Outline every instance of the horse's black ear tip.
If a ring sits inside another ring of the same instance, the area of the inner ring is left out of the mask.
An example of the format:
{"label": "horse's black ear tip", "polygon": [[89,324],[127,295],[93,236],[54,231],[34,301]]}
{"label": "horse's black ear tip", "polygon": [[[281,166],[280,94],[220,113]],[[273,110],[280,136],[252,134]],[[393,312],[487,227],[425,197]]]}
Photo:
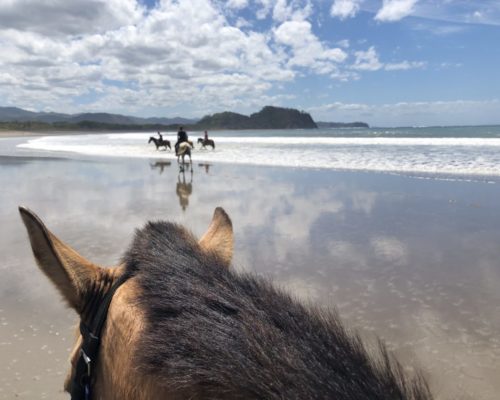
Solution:
{"label": "horse's black ear tip", "polygon": [[214,213],[214,218],[222,219],[230,224],[232,224],[229,216],[223,207],[219,206],[215,208]]}
{"label": "horse's black ear tip", "polygon": [[18,208],[20,214],[24,219],[24,217],[33,215],[33,212],[26,207],[22,205],[19,205]]}
{"label": "horse's black ear tip", "polygon": [[22,220],[27,229],[28,228],[33,225],[33,223],[38,221],[38,217],[30,210],[26,207],[24,206],[18,206],[18,209]]}
{"label": "horse's black ear tip", "polygon": [[217,206],[214,211],[215,216],[216,215],[220,214],[223,215],[227,215],[227,214],[224,209],[223,207],[219,206]]}
{"label": "horse's black ear tip", "polygon": [[32,211],[28,208],[20,205],[18,208],[21,218],[26,226],[28,226],[28,224],[36,223],[43,226],[43,224],[39,217]]}

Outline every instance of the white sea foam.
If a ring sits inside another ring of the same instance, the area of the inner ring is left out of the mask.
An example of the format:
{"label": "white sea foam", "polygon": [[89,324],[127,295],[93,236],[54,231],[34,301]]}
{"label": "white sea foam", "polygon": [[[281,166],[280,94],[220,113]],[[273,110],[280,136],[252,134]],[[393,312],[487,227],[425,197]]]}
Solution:
{"label": "white sea foam", "polygon": [[[216,137],[217,143],[247,144],[278,145],[309,145],[313,144],[332,145],[367,145],[412,146],[491,146],[500,147],[500,138],[413,138],[375,137],[294,137],[272,136],[268,137],[254,136],[222,136]],[[112,134],[106,135],[107,139],[112,140],[129,141],[138,140],[142,143],[151,135],[140,133],[133,133],[131,134]],[[169,137],[168,132],[164,137]],[[175,133],[170,134],[175,136]]]}
{"label": "white sea foam", "polygon": [[[215,136],[216,150],[196,148],[192,155],[195,161],[315,168],[411,173],[460,175],[464,176],[473,175],[500,176],[500,138],[438,138],[416,137],[412,138],[376,137],[316,137],[294,136],[289,137],[265,136]],[[156,158],[175,158],[172,151],[157,151],[153,144],[147,144],[150,134],[140,133],[129,134],[103,134],[41,137],[32,139],[18,147],[56,152],[70,152],[88,155],[101,156]],[[175,132],[163,134],[165,138],[170,138],[173,146]]]}

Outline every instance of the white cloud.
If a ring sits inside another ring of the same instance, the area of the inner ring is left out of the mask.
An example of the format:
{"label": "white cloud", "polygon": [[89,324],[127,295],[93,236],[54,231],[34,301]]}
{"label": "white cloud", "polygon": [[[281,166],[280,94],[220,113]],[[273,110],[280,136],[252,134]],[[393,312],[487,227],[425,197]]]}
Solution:
{"label": "white cloud", "polygon": [[344,39],[337,42],[338,47],[339,46],[347,49],[348,48],[350,47],[350,41],[348,39]]}
{"label": "white cloud", "polygon": [[500,25],[500,3],[496,0],[467,1],[463,0],[444,1],[424,0],[419,0],[410,15],[436,22],[441,22],[465,24],[471,23],[476,24]]}
{"label": "white cloud", "polygon": [[[309,0],[230,0],[231,10],[225,9],[221,0],[161,0],[148,10],[137,0],[86,0],[62,1],[9,0],[0,2],[0,41],[2,52],[0,59],[0,105],[14,105],[26,108],[72,112],[90,110],[158,114],[166,111],[196,117],[208,112],[246,107],[249,111],[274,101],[293,104],[286,85],[298,77],[308,77],[315,74],[330,80],[324,86],[360,79],[364,72],[381,70],[390,71],[426,68],[427,62],[418,60],[392,60],[386,63],[374,46],[363,45],[361,52],[352,48],[358,41],[351,42],[342,36],[323,41],[312,22],[321,20],[316,4]],[[417,12],[424,12],[430,0],[419,0]],[[267,20],[258,22],[250,12],[261,12]],[[356,0],[351,3],[368,7],[372,2]],[[484,6],[477,6],[484,19],[488,14]],[[396,2],[385,1],[382,9]],[[247,7],[244,14],[237,14],[243,7]]]}
{"label": "white cloud", "polygon": [[274,21],[281,22],[289,20],[303,20],[311,16],[313,8],[311,0],[255,0],[255,3],[260,7],[256,13],[256,18],[261,20],[266,18],[270,15]]}
{"label": "white cloud", "polygon": [[367,51],[357,51],[354,53],[355,57],[355,62],[352,67],[352,68],[356,70],[371,71],[375,71],[380,69],[384,66],[379,60],[378,54],[372,45]]}
{"label": "white cloud", "polygon": [[[30,108],[74,112],[83,110],[138,113],[142,109],[189,108],[189,112],[182,112],[187,116],[197,116],[202,112],[246,106],[291,97],[284,94],[271,96],[267,93],[274,85],[294,79],[297,73],[329,74],[337,70],[337,65],[348,57],[342,49],[329,46],[323,43],[313,34],[311,24],[304,20],[311,14],[312,6],[310,1],[258,0],[258,6],[266,8],[275,21],[286,20],[274,30],[258,32],[245,20],[232,27],[215,2],[207,0],[162,1],[146,12],[134,0],[102,2],[98,0],[89,0],[89,4],[95,7],[96,13],[90,22],[85,14],[77,14],[84,1],[77,0],[64,6],[61,0],[40,5],[32,0],[13,0],[0,6],[0,19],[15,15],[7,29],[0,25],[0,40],[3,52],[1,61],[0,96],[5,103]],[[40,18],[35,21],[22,16],[22,6],[27,1],[42,15],[49,15],[51,11],[65,20],[73,18],[74,26],[58,25],[55,18]],[[231,2],[232,8],[250,6],[250,2],[236,1]]]}
{"label": "white cloud", "polygon": [[36,0],[13,0],[0,2],[0,29],[12,29],[37,33],[47,36],[63,37],[67,35],[76,35],[103,32],[139,22],[143,16],[144,10],[142,6],[134,0],[73,0],[69,2],[65,0],[40,1]]}
{"label": "white cloud", "polygon": [[337,80],[343,82],[359,80],[360,79],[360,75],[356,72],[337,69],[335,69],[330,73],[330,77],[335,80]]}
{"label": "white cloud", "polygon": [[418,61],[406,61],[406,60],[401,62],[395,63],[389,63],[385,64],[384,69],[388,71],[402,70],[417,69],[425,68],[427,64],[426,62]]}
{"label": "white cloud", "polygon": [[226,2],[226,7],[236,9],[242,9],[248,6],[248,0],[230,0]]}
{"label": "white cloud", "polygon": [[360,9],[360,4],[362,0],[335,0],[331,8],[330,12],[331,16],[341,18],[339,19],[343,20],[350,17],[354,17]]}
{"label": "white cloud", "polygon": [[312,33],[311,24],[306,21],[287,21],[274,30],[274,34],[276,42],[290,47],[292,51],[292,56],[288,63],[291,66],[309,67],[319,73],[325,74],[334,71],[336,67],[335,64],[343,62],[347,58],[347,54],[340,48],[328,48]]}
{"label": "white cloud", "polygon": [[374,126],[410,126],[433,125],[473,125],[480,121],[484,124],[498,124],[500,119],[496,116],[500,115],[500,99],[477,101],[470,100],[405,102],[379,104],[349,103],[335,102],[316,107],[312,107],[307,110],[311,113],[314,119],[318,121],[365,121]]}
{"label": "white cloud", "polygon": [[397,63],[383,63],[379,60],[379,56],[374,46],[371,46],[367,51],[354,51],[355,61],[351,68],[360,71],[375,71],[383,69],[387,71],[405,70],[426,68],[427,63],[422,61],[409,61],[405,60]]}
{"label": "white cloud", "polygon": [[388,22],[397,21],[409,15],[414,11],[414,7],[418,0],[383,0],[383,4],[381,9],[376,13],[375,19],[383,22]]}
{"label": "white cloud", "polygon": [[260,5],[261,7],[256,13],[256,18],[259,19],[264,19],[267,17],[271,10],[275,1],[276,0],[256,0],[256,3]]}
{"label": "white cloud", "polygon": [[463,64],[462,63],[458,63],[442,62],[443,63],[439,64],[438,69],[442,69],[459,68],[463,66]]}
{"label": "white cloud", "polygon": [[441,36],[445,36],[457,34],[465,32],[470,28],[466,25],[462,24],[458,24],[444,23],[442,21],[428,20],[420,20],[417,22],[413,21],[409,25],[413,30],[427,32],[436,35]]}
{"label": "white cloud", "polygon": [[[74,28],[75,35],[59,34],[52,24],[40,20],[30,29],[30,24],[22,19],[16,23],[19,29],[0,27],[0,41],[2,45],[0,96],[7,104],[72,112],[79,105],[67,99],[90,97],[85,109],[98,109],[135,110],[139,107],[159,107],[178,104],[183,101],[191,103],[190,114],[209,105],[221,108],[241,102],[240,98],[263,99],[273,83],[291,80],[295,74],[286,54],[272,49],[272,37],[265,33],[245,32],[229,24],[226,19],[209,0],[162,2],[137,21],[127,2],[121,11],[115,10],[116,1],[107,2],[103,15],[116,11],[115,17],[109,19],[109,29],[92,21],[86,34],[83,23]],[[0,19],[15,9],[19,15],[22,2],[16,1],[0,7]],[[333,55],[325,51],[324,57]],[[66,10],[69,16],[74,12]],[[96,16],[96,22],[102,17]]]}
{"label": "white cloud", "polygon": [[293,13],[293,8],[289,5],[287,4],[287,0],[277,0],[275,5],[273,9],[273,19],[277,21],[281,21],[282,22],[288,20],[286,19],[290,19]]}

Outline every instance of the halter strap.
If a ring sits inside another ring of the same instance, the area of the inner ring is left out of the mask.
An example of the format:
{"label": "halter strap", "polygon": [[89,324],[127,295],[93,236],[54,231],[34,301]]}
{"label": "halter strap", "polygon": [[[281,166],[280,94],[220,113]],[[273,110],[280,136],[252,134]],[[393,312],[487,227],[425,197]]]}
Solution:
{"label": "halter strap", "polygon": [[108,310],[114,294],[119,287],[127,280],[128,276],[121,275],[106,294],[93,318],[90,320],[90,325],[86,325],[83,321],[80,321],[80,330],[82,337],[82,342],[76,367],[74,376],[71,387],[71,400],[91,400],[91,380],[99,349],[100,339],[101,332],[107,317]]}

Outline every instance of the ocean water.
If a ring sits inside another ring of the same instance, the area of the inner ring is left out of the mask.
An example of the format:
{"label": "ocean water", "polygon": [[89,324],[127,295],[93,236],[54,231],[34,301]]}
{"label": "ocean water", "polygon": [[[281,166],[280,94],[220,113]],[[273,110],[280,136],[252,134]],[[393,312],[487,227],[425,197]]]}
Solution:
{"label": "ocean water", "polygon": [[[202,149],[196,144],[193,159],[200,162],[260,165],[356,171],[372,171],[426,177],[453,179],[489,180],[500,181],[500,126],[479,126],[473,127],[374,128],[365,129],[272,130],[214,131],[209,133],[216,145],[215,149]],[[152,143],[148,145],[148,138],[156,133],[102,133],[31,138],[18,145],[19,148],[62,153],[74,153],[91,156],[102,156],[176,159],[172,151],[157,151]],[[163,132],[164,137],[174,143],[176,132]],[[201,136],[200,132],[188,132],[193,140]]]}

